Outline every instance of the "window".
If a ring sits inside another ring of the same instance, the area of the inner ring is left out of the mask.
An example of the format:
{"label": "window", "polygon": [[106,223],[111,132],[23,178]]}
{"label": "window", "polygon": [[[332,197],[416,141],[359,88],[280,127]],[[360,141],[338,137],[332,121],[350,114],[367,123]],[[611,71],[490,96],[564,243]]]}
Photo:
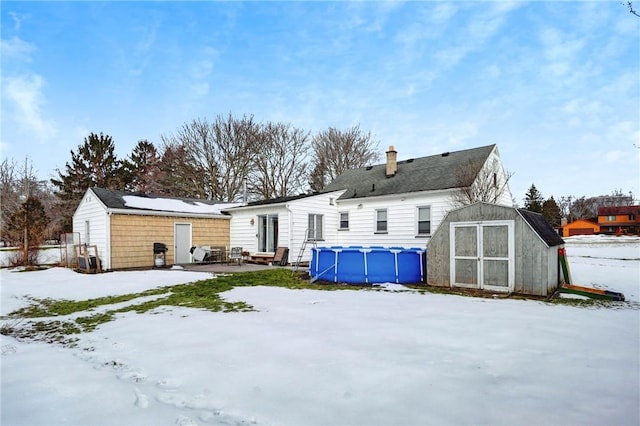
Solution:
{"label": "window", "polygon": [[376,232],[381,233],[386,233],[388,228],[387,219],[387,210],[385,209],[379,209],[381,210],[376,210]]}
{"label": "window", "polygon": [[308,240],[323,240],[323,215],[317,214],[308,214]]}
{"label": "window", "polygon": [[605,219],[606,221],[610,221],[611,222],[616,221],[616,216],[614,215],[607,215]]}
{"label": "window", "polygon": [[85,222],[85,244],[90,244],[90,221],[88,220],[86,221]]}
{"label": "window", "polygon": [[634,214],[629,214],[628,216],[628,220],[632,221],[636,220],[636,215]]}
{"label": "window", "polygon": [[417,219],[418,231],[418,235],[427,235],[431,233],[430,220],[430,207],[418,207]]}
{"label": "window", "polygon": [[340,218],[339,229],[342,230],[348,230],[349,228],[349,216],[348,212],[341,212],[340,214]]}

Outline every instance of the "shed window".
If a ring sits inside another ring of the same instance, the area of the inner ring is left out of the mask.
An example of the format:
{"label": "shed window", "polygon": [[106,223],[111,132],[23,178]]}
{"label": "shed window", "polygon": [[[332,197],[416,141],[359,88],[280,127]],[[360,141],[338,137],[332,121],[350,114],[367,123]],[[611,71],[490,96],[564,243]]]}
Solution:
{"label": "shed window", "polygon": [[418,227],[418,235],[428,235],[431,233],[430,222],[430,207],[418,207],[417,217],[418,221],[417,223]]}
{"label": "shed window", "polygon": [[348,230],[349,228],[349,216],[348,212],[341,212],[340,215],[340,220],[339,229],[342,230]]}
{"label": "shed window", "polygon": [[387,216],[387,210],[385,209],[378,209],[380,210],[376,210],[376,232],[385,233],[386,233],[388,229]]}
{"label": "shed window", "polygon": [[317,214],[308,214],[308,240],[323,240],[323,225],[322,223],[323,219],[323,215]]}

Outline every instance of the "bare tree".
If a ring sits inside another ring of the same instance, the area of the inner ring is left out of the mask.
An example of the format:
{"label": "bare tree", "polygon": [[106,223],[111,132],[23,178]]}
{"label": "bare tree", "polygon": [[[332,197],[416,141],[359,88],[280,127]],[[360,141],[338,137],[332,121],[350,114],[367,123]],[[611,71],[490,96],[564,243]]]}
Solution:
{"label": "bare tree", "polygon": [[294,127],[290,124],[276,123],[269,123],[262,127],[261,148],[255,161],[255,169],[250,175],[252,193],[258,194],[261,199],[268,199],[299,194],[304,192],[308,177],[307,164],[307,156],[310,149],[309,141],[310,137],[309,133]]}
{"label": "bare tree", "polygon": [[573,220],[580,219],[592,219],[597,217],[597,209],[594,209],[594,206],[586,197],[582,196],[583,197],[576,198],[571,205],[570,210],[570,216]]}
{"label": "bare tree", "polygon": [[452,194],[451,198],[454,205],[461,206],[468,205],[477,202],[497,203],[507,193],[508,187],[508,183],[513,174],[507,171],[503,171],[498,162],[492,162],[490,166],[485,166],[483,162],[475,160],[470,160],[466,163],[458,166],[455,172],[457,187]]}
{"label": "bare tree", "polygon": [[570,214],[570,209],[575,197],[570,195],[568,196],[561,196],[557,204],[560,209],[562,217],[567,218],[568,221],[572,221],[576,218],[572,218]]}
{"label": "bare tree", "polygon": [[312,154],[310,180],[311,190],[320,191],[338,176],[347,170],[371,165],[381,157],[378,151],[378,141],[374,140],[370,132],[364,134],[358,124],[348,129],[340,130],[332,127],[317,134],[312,141]]}
{"label": "bare tree", "polygon": [[162,136],[165,153],[170,149],[175,154],[181,154],[182,158],[174,158],[173,164],[176,172],[190,183],[197,197],[225,201],[233,201],[239,199],[242,193],[244,178],[248,175],[259,148],[259,125],[255,123],[252,116],[239,119],[230,115],[226,118],[219,116],[211,124],[205,119],[199,119],[183,125],[174,135]]}
{"label": "bare tree", "polygon": [[633,2],[629,1],[625,2],[627,3],[621,3],[624,4],[626,6],[629,12],[630,13],[638,17],[640,17],[640,13],[639,13],[635,10],[633,6]]}
{"label": "bare tree", "polygon": [[8,238],[6,228],[8,220],[12,213],[16,211],[20,203],[19,198],[19,194],[16,183],[16,162],[12,159],[4,158],[0,164],[0,236],[4,239]]}
{"label": "bare tree", "polygon": [[244,178],[248,176],[259,153],[263,150],[261,146],[260,125],[254,121],[253,116],[244,115],[241,119],[235,118],[230,113],[226,119],[221,116],[217,116],[214,125],[216,140],[217,155],[218,199],[222,201],[238,201],[242,198]]}

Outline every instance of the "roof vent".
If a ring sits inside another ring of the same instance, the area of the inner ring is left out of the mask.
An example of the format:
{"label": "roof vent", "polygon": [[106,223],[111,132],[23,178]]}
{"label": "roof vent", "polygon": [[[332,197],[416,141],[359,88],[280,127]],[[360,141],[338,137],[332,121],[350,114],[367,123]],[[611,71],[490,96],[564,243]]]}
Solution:
{"label": "roof vent", "polygon": [[410,163],[414,162],[414,159],[412,158],[407,160],[406,159],[406,163]]}
{"label": "roof vent", "polygon": [[374,167],[372,166],[367,166],[366,169],[367,171],[372,169]]}
{"label": "roof vent", "polygon": [[442,157],[446,157],[449,156],[450,152],[444,152],[443,154],[442,152]]}
{"label": "roof vent", "polygon": [[372,192],[375,191],[375,184],[372,184],[372,189],[371,190]]}

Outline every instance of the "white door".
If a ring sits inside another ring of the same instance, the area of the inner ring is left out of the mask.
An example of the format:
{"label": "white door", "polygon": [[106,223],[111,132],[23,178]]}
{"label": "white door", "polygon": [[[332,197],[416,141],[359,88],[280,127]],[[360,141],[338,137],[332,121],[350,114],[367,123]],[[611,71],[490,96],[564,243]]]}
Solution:
{"label": "white door", "polygon": [[508,292],[513,291],[514,285],[514,230],[513,221],[488,221],[475,223],[451,223],[450,228],[450,237],[451,281],[453,286],[466,287]]}
{"label": "white door", "polygon": [[174,263],[177,264],[191,263],[191,255],[190,251],[191,247],[191,223],[174,223]]}

